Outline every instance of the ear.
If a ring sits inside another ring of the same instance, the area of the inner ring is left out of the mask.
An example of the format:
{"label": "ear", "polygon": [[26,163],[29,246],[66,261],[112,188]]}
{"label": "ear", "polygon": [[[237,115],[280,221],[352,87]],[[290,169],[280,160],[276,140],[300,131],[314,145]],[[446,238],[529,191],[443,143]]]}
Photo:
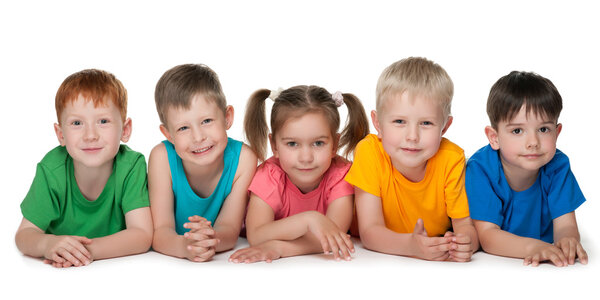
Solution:
{"label": "ear", "polygon": [[371,118],[373,125],[377,131],[378,133],[378,137],[381,138],[381,134],[380,125],[377,114],[378,113],[374,110],[372,110],[371,113]]}
{"label": "ear", "polygon": [[557,125],[556,131],[557,131],[556,137],[558,137],[560,133],[562,130],[562,124],[560,123],[558,124]]}
{"label": "ear", "polygon": [[492,148],[492,149],[497,150],[499,150],[498,134],[496,130],[492,127],[490,126],[486,126],[485,129],[485,133],[487,137]]}
{"label": "ear", "polygon": [[55,123],[54,122],[54,127],[55,133],[59,142],[59,143],[61,146],[65,146],[64,136],[62,130],[61,126],[59,124]]}
{"label": "ear", "polygon": [[274,157],[279,158],[277,149],[275,141],[272,134],[270,132],[268,136],[269,140],[270,146]]}
{"label": "ear", "polygon": [[448,116],[448,118],[444,127],[441,133],[442,137],[444,135],[452,123],[453,122],[453,118],[452,116]]}
{"label": "ear", "polygon": [[233,106],[229,105],[226,107],[225,116],[225,120],[226,130],[230,129],[231,125],[232,126],[234,118],[234,110]]}
{"label": "ear", "polygon": [[159,127],[159,128],[161,132],[169,142],[173,143],[173,140],[171,135],[169,131],[165,125],[161,124]]}
{"label": "ear", "polygon": [[124,123],[122,132],[121,141],[125,143],[129,141],[132,131],[132,120],[129,118],[127,118]]}

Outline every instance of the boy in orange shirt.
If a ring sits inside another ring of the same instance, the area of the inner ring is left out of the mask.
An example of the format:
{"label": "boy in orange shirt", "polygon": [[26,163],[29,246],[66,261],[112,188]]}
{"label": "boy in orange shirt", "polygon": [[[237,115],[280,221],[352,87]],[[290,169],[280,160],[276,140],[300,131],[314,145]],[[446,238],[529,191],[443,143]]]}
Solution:
{"label": "boy in orange shirt", "polygon": [[427,59],[410,57],[394,63],[384,70],[378,81],[377,88],[376,111],[371,111],[371,117],[378,134],[371,134],[361,141],[356,148],[354,162],[345,179],[355,187],[356,210],[361,241],[366,248],[383,253],[415,257],[428,260],[448,260],[466,262],[479,247],[477,235],[469,214],[467,198],[464,186],[465,172],[465,157],[462,149],[442,136],[453,122],[450,112],[454,84],[443,68]]}

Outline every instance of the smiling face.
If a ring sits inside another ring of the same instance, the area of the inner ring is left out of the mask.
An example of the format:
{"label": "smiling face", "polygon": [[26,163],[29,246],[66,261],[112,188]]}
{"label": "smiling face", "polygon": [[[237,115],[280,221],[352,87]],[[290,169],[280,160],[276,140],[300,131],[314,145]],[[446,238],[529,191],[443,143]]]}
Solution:
{"label": "smiling face", "polygon": [[325,172],[329,169],[332,159],[336,154],[337,137],[332,135],[327,119],[320,113],[316,112],[314,113],[309,113],[287,120],[277,132],[277,136],[270,136],[272,150],[275,157],[279,159],[282,168],[290,180],[295,185],[304,193],[310,192],[318,187]]}
{"label": "smiling face", "polygon": [[553,158],[556,151],[556,144],[557,138],[562,128],[562,124],[557,124],[557,120],[551,120],[544,116],[530,111],[528,114],[524,105],[512,120],[498,122],[497,129],[490,127],[486,127],[486,134],[490,142],[492,149],[500,151],[500,157],[504,172],[507,177],[516,176],[519,174],[524,174],[530,177],[535,177],[539,169],[546,164]]}
{"label": "smiling face", "polygon": [[67,103],[61,113],[59,124],[54,124],[55,131],[58,139],[61,145],[66,147],[69,154],[73,159],[75,168],[82,166],[89,168],[112,168],[112,163],[119,149],[120,141],[127,142],[131,133],[131,119],[126,119],[123,123],[121,114],[119,110],[110,99],[106,99],[98,107],[94,107],[93,101],[85,98],[80,94],[75,100]]}
{"label": "smiling face", "polygon": [[445,118],[442,107],[438,101],[419,95],[414,95],[408,92],[404,92],[388,96],[380,112],[372,111],[371,115],[374,125],[378,132],[378,136],[381,140],[385,151],[390,156],[393,166],[408,179],[414,182],[422,180],[425,174],[427,161],[437,153],[443,135],[452,122],[452,117]]}
{"label": "smiling face", "polygon": [[167,111],[167,124],[160,127],[161,131],[165,136],[174,146],[177,153],[181,158],[185,164],[191,164],[197,166],[212,166],[216,164],[222,163],[222,156],[227,145],[228,140],[226,131],[231,126],[233,119],[233,107],[227,106],[225,115],[216,103],[199,94],[192,97],[189,109],[183,108],[170,107]]}

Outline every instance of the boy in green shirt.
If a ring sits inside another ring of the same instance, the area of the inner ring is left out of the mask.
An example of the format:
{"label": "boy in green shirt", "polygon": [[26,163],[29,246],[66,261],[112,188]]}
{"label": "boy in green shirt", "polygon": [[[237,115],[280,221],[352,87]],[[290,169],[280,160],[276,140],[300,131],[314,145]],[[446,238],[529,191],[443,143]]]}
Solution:
{"label": "boy in green shirt", "polygon": [[131,119],[126,117],[127,93],[121,82],[108,72],[91,69],[78,72],[66,78],[59,88],[55,101],[58,122],[54,127],[60,145],[49,152],[37,166],[36,175],[27,195],[21,204],[23,218],[15,237],[17,246],[22,253],[34,257],[44,257],[44,262],[57,267],[64,267],[88,265],[94,260],[146,252],[151,246],[153,229],[148,197],[145,156],[119,143],[128,141],[132,128]]}

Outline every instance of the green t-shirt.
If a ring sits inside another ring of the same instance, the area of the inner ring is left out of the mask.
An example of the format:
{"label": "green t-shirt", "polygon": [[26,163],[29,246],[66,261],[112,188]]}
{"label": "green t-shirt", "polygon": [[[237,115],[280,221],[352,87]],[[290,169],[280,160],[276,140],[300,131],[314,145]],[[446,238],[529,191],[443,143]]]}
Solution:
{"label": "green t-shirt", "polygon": [[74,235],[92,238],[107,236],[126,229],[125,214],[130,211],[139,208],[149,206],[146,165],[144,156],[140,153],[134,151],[125,145],[121,145],[113,163],[113,170],[99,197],[94,201],[88,201],[81,193],[74,177],[73,161],[71,157],[63,146],[59,146],[50,151],[37,166],[36,174],[29,191],[21,205],[21,210],[24,217],[46,233],[58,235]]}

